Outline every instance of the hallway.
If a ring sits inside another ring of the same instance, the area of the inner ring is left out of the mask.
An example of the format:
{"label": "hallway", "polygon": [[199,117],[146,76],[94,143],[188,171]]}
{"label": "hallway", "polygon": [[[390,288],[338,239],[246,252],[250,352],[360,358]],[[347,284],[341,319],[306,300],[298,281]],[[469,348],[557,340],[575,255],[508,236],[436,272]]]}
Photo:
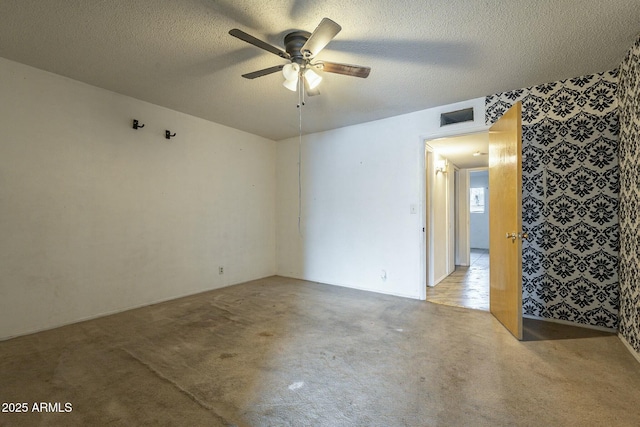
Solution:
{"label": "hallway", "polygon": [[427,301],[439,304],[489,311],[489,251],[485,249],[471,249],[469,267],[457,266],[454,272],[439,283],[434,287],[427,287]]}

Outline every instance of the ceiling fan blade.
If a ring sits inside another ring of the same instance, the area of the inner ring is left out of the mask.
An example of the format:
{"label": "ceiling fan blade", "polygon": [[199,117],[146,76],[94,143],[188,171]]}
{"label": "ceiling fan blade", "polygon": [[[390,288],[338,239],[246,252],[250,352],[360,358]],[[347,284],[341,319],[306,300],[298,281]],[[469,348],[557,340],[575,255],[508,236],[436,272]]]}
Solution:
{"label": "ceiling fan blade", "polygon": [[237,29],[233,29],[229,31],[230,36],[231,35],[255,46],[262,49],[275,54],[281,57],[286,59],[290,59],[290,55],[286,52],[281,49],[263,41],[256,38],[248,34],[241,30]]}
{"label": "ceiling fan blade", "polygon": [[321,63],[322,67],[321,70],[325,72],[340,74],[358,77],[363,78],[367,78],[371,70],[370,67],[366,67],[354,65],[342,64],[330,62],[322,61]]}
{"label": "ceiling fan blade", "polygon": [[328,18],[324,18],[305,43],[301,49],[304,56],[308,58],[316,56],[341,30],[341,26]]}
{"label": "ceiling fan blade", "polygon": [[249,79],[253,79],[280,71],[283,69],[284,65],[277,65],[279,66],[275,66],[260,70],[250,73],[242,75],[242,77]]}

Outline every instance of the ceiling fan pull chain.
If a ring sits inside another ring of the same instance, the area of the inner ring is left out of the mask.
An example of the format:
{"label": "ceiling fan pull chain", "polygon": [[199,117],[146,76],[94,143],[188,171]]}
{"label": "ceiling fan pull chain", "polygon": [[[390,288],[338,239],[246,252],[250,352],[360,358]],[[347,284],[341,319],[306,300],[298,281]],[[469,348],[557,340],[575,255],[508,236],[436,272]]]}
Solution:
{"label": "ceiling fan pull chain", "polygon": [[[299,122],[299,128],[298,151],[298,232],[301,237],[302,235],[301,229],[302,207],[302,187],[301,178],[302,174],[301,170],[302,166],[302,156],[301,152],[302,148],[302,109],[298,104]],[[299,77],[299,98],[304,90],[302,83],[303,83],[301,74]]]}

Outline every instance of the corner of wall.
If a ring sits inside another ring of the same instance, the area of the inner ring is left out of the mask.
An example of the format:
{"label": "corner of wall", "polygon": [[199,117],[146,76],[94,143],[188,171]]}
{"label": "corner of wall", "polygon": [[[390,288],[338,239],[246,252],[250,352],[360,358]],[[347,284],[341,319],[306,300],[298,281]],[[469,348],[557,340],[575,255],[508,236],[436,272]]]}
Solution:
{"label": "corner of wall", "polygon": [[640,295],[640,247],[640,217],[638,213],[640,207],[640,152],[640,35],[629,50],[619,69],[618,99],[620,112],[620,140],[618,150],[620,161],[620,202],[619,207],[620,229],[620,261],[619,265],[620,283],[620,320],[619,331],[625,342],[635,352],[634,357],[640,358]]}
{"label": "corner of wall", "polygon": [[[0,339],[56,327],[86,319],[272,275],[275,271],[275,232],[276,152],[275,141],[118,94],[0,57],[0,115],[3,121],[3,141],[0,145],[0,264]],[[167,124],[178,136],[170,142],[163,137]],[[144,129],[131,129],[134,117],[146,124]],[[218,266],[224,266],[224,276],[218,273]]]}
{"label": "corner of wall", "polygon": [[569,321],[582,325],[616,328],[619,316],[618,241],[618,185],[619,171],[617,151],[619,135],[616,91],[619,71],[612,70],[492,95],[486,97],[486,123],[492,123],[517,101],[522,101],[522,185],[522,229],[531,236],[523,245],[523,313],[530,316]]}

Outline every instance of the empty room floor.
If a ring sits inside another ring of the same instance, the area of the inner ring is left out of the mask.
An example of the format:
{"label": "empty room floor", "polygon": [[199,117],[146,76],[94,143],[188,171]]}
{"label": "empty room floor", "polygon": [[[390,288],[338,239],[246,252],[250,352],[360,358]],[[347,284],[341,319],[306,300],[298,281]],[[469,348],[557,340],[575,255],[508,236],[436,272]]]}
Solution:
{"label": "empty room floor", "polygon": [[576,328],[563,329],[553,324],[542,324],[522,342],[515,340],[487,311],[471,310],[280,277],[271,277],[56,329],[0,342],[0,391],[3,402],[58,402],[72,405],[69,413],[0,413],[0,425],[23,426],[150,425],[239,426],[637,426],[640,422],[640,366],[615,335]]}
{"label": "empty room floor", "polygon": [[489,311],[489,292],[490,288],[489,275],[489,251],[485,249],[471,249],[470,254],[470,267],[457,266],[454,272],[440,282],[434,287],[427,287],[427,301],[435,303],[482,310]]}

